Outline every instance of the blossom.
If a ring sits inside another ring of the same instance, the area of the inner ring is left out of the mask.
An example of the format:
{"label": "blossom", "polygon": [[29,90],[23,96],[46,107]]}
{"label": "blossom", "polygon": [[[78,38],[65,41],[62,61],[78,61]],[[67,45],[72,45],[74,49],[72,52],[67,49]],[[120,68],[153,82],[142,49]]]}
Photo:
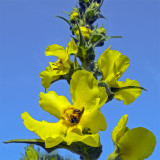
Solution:
{"label": "blossom", "polygon": [[109,156],[107,160],[111,160],[115,158],[117,156],[119,156],[121,160],[143,160],[149,157],[152,153],[156,144],[156,138],[153,133],[145,128],[140,127],[131,129],[129,129],[126,125],[128,117],[128,115],[124,115],[119,121],[117,126],[114,129],[112,133],[112,139],[114,143],[116,146],[116,151],[115,151],[111,154]]}
{"label": "blossom", "polygon": [[58,123],[51,123],[44,121],[41,122],[33,119],[27,112],[22,113],[22,117],[24,124],[26,128],[36,133],[41,139],[45,141],[45,147],[50,148],[55,146],[65,140],[69,146],[73,142],[80,141],[90,146],[97,147],[100,145],[99,138],[99,134],[97,134],[100,130],[104,131],[106,128],[106,123],[104,115],[100,111],[100,107],[106,102],[107,98],[106,91],[105,93],[105,88],[101,87],[99,90],[97,81],[92,73],[82,70],[74,73],[71,80],[70,84],[70,88],[71,96],[73,104],[70,103],[65,96],[61,96],[57,95],[57,93],[53,91],[49,91],[48,93],[40,93],[39,103],[43,110],[45,110],[59,119]]}
{"label": "blossom", "polygon": [[[88,28],[84,26],[80,26],[80,29],[85,40],[89,40],[90,36],[92,33],[92,31]],[[75,33],[77,37],[80,37],[79,31],[78,29]]]}
{"label": "blossom", "polygon": [[43,87],[47,90],[52,82],[60,78],[61,75],[63,75],[67,74],[70,70],[71,67],[70,54],[76,54],[78,52],[78,48],[73,39],[71,39],[71,40],[68,44],[67,48],[65,50],[63,47],[56,44],[55,44],[48,46],[45,52],[45,55],[48,56],[56,56],[58,59],[55,63],[49,62],[49,66],[45,68],[47,69],[46,70],[41,72],[40,75],[40,76],[42,79],[42,83]]}
{"label": "blossom", "polygon": [[123,101],[125,105],[127,105],[133,102],[141,93],[141,89],[137,88],[132,88],[129,86],[139,87],[139,83],[135,80],[131,80],[127,78],[125,82],[121,81],[118,81],[122,74],[125,72],[129,65],[129,59],[127,56],[123,55],[118,51],[114,50],[110,50],[110,47],[104,51],[101,55],[98,61],[98,64],[99,68],[102,72],[102,80],[111,88],[111,92],[113,87],[114,88],[118,89],[115,93],[114,91],[114,96],[117,100],[121,100]]}

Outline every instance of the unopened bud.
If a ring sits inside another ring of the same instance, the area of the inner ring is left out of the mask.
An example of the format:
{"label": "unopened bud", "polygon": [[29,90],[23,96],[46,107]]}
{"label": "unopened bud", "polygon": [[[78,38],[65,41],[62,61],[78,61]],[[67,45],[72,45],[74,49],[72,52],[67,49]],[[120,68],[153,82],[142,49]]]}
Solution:
{"label": "unopened bud", "polygon": [[[80,26],[80,29],[85,40],[89,40],[90,38],[91,33],[92,35],[92,31],[88,28],[84,26]],[[79,31],[78,29],[75,33],[77,37],[80,37]]]}
{"label": "unopened bud", "polygon": [[79,16],[80,15],[76,12],[73,12],[70,16],[70,20],[71,22],[75,22],[75,21]]}

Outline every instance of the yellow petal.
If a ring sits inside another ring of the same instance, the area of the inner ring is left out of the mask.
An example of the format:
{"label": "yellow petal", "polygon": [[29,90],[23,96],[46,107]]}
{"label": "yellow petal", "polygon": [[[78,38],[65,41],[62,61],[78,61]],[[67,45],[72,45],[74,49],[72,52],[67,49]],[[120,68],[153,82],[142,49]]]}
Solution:
{"label": "yellow petal", "polygon": [[[132,89],[125,89],[118,91],[114,93],[114,96],[116,99],[121,101],[121,100],[123,101],[125,105],[127,105],[131,103],[139,96],[140,96],[141,92],[141,89],[137,89],[133,88],[134,89],[130,88]],[[119,88],[130,86],[138,86],[139,88],[139,83],[135,80],[126,79],[126,81],[125,82],[121,81],[116,82],[118,83]]]}
{"label": "yellow petal", "polygon": [[50,67],[46,67],[46,70],[41,72],[40,75],[40,76],[42,79],[41,80],[43,87],[47,90],[50,86],[52,82],[58,79],[59,79],[60,76],[56,74],[56,71],[51,70],[51,68]]}
{"label": "yellow petal", "polygon": [[65,96],[61,96],[57,95],[57,93],[53,91],[49,91],[48,93],[42,93],[41,91],[40,96],[39,103],[43,110],[47,111],[48,112],[53,115],[59,119],[61,118],[61,116],[66,108],[70,107],[71,105],[70,103]]}
{"label": "yellow petal", "polygon": [[117,81],[121,76],[124,72],[125,72],[129,65],[129,58],[128,57],[124,55],[120,55],[117,59],[116,61],[115,59],[115,69]]}
{"label": "yellow petal", "polygon": [[104,115],[97,109],[91,109],[93,110],[85,111],[84,112],[79,123],[79,124],[82,128],[86,128],[90,129],[91,133],[97,133],[100,131],[98,130],[105,131],[107,127],[107,125]]}
{"label": "yellow petal", "polygon": [[124,134],[126,130],[126,126],[128,118],[128,115],[127,114],[125,115],[119,120],[118,124],[114,129],[112,133],[112,139],[115,145],[116,144],[117,145],[120,139]]}
{"label": "yellow petal", "polygon": [[66,141],[68,145],[69,145],[74,142],[81,142],[93,147],[99,147],[100,145],[100,139],[99,134],[84,134],[80,135],[74,132],[68,132],[66,138],[65,136],[64,141]]}
{"label": "yellow petal", "polygon": [[110,47],[106,49],[101,55],[98,60],[98,65],[103,74],[103,78],[106,82],[107,83],[115,76],[114,67],[115,61],[117,58],[118,57],[119,57],[121,53],[117,51],[113,50],[110,50]]}
{"label": "yellow petal", "polygon": [[69,41],[68,45],[66,49],[66,51],[69,55],[72,54],[77,54],[78,50],[78,48],[74,40],[73,41],[73,37],[70,42]]}
{"label": "yellow petal", "polygon": [[82,71],[78,71],[73,74],[70,84],[70,89],[72,101],[74,105],[75,106],[79,107],[83,107],[86,109],[84,110],[90,109],[94,109],[94,107],[99,107],[99,99],[100,101],[99,94],[98,83],[93,74],[87,71],[81,70]]}
{"label": "yellow petal", "polygon": [[49,123],[45,121],[40,122],[40,121],[35,120],[26,112],[25,112],[21,114],[21,116],[23,120],[23,122],[26,128],[33,132],[35,132],[41,139],[45,141],[45,146],[46,148],[50,148],[55,146],[62,142],[67,130],[66,126],[63,125],[61,121],[60,121],[56,123]]}
{"label": "yellow petal", "polygon": [[106,49],[101,55],[98,61],[98,65],[103,74],[103,79],[104,79],[106,83],[110,85],[111,80],[112,82],[113,77],[116,77],[114,78],[119,79],[122,74],[127,68],[129,64],[129,58],[127,56],[123,55],[118,51],[114,50],[110,50],[110,47]]}
{"label": "yellow petal", "polygon": [[70,65],[70,61],[68,60],[64,60],[66,61],[60,62],[59,61],[52,63],[53,62],[49,62],[49,65],[51,69],[53,75],[54,73],[54,76],[59,75],[63,75],[67,74],[70,70],[71,66]]}
{"label": "yellow petal", "polygon": [[50,45],[46,48],[45,55],[48,56],[55,56],[59,58],[60,59],[65,60],[67,57],[68,56],[67,53],[66,53],[64,48],[63,47],[56,44],[52,44],[54,45]]}
{"label": "yellow petal", "polygon": [[106,92],[106,88],[104,87],[99,87],[99,90],[100,94],[99,92],[100,96],[100,100],[99,105],[100,107],[104,105],[106,102],[108,98],[108,94]]}
{"label": "yellow petal", "polygon": [[119,154],[123,154],[121,156],[123,160],[128,160],[132,159],[137,160],[143,160],[147,158],[151,155],[154,150],[154,148],[156,144],[156,138],[152,132],[144,128],[140,127],[132,129],[131,129],[126,132],[120,140],[119,143]]}

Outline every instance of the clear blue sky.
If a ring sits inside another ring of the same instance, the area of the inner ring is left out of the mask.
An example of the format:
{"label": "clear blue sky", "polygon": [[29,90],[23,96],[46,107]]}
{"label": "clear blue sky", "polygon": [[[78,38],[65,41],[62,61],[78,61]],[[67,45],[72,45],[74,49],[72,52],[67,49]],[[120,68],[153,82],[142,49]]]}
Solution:
{"label": "clear blue sky", "polygon": [[[70,31],[67,24],[54,16],[59,15],[65,15],[60,11],[66,11],[70,12],[77,2],[76,0],[0,0],[0,142],[0,159],[5,160],[17,160],[21,157],[20,153],[24,153],[25,144],[3,144],[2,142],[7,140],[19,138],[37,138],[36,135],[25,128],[22,122],[21,113],[25,111],[29,112],[31,116],[38,120],[45,120],[51,122],[56,122],[57,120],[39,107],[38,101],[40,92],[45,90],[41,85],[41,81],[39,74],[47,66],[49,61],[53,61],[56,59],[44,56],[44,52],[47,46],[51,44],[58,44],[65,47],[70,39]],[[108,127],[106,131],[100,133],[103,150],[100,160],[105,160],[114,149],[111,138],[111,134],[113,129],[117,124],[122,115],[129,114],[128,128],[144,127],[152,131],[157,136],[157,145],[153,154],[148,160],[160,160],[160,92],[160,70],[160,44],[160,0],[105,0],[102,9],[102,14],[108,18],[108,20],[98,20],[99,24],[104,23],[104,27],[108,29],[106,34],[114,36],[120,35],[124,37],[123,39],[114,39],[107,41],[103,47],[96,49],[97,58],[110,44],[112,49],[118,50],[123,54],[127,55],[130,59],[130,65],[128,69],[123,75],[121,80],[125,80],[126,78],[135,79],[140,82],[141,86],[145,87],[148,91],[142,91],[142,93],[133,104],[126,106],[121,102],[114,100],[102,107],[102,112],[105,116],[107,121]],[[59,94],[64,95],[70,100],[69,86],[65,81],[60,81],[51,86],[49,90],[54,90]],[[72,154],[67,152],[61,150],[60,153],[67,154]]]}

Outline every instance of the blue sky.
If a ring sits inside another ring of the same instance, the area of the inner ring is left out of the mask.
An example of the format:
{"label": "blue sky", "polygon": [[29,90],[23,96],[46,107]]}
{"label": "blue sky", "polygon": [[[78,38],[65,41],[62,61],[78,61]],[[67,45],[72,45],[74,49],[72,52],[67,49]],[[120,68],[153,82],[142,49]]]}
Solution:
{"label": "blue sky", "polygon": [[[40,92],[44,92],[44,89],[41,85],[41,81],[39,74],[47,66],[49,61],[56,61],[53,57],[49,58],[44,55],[45,48],[51,44],[58,44],[65,47],[70,40],[71,33],[67,24],[54,16],[58,15],[67,16],[60,11],[66,11],[70,12],[77,2],[76,0],[0,0],[0,140],[0,157],[4,160],[17,160],[21,157],[20,153],[24,153],[25,144],[3,144],[2,142],[7,140],[19,138],[37,138],[36,135],[25,128],[20,115],[25,111],[29,112],[31,116],[38,120],[45,120],[51,122],[55,122],[58,120],[40,108],[38,102]],[[101,140],[103,147],[103,152],[99,160],[105,160],[114,149],[111,138],[112,129],[117,125],[119,119],[125,114],[129,115],[128,128],[144,127],[152,131],[157,136],[157,145],[153,154],[148,160],[156,160],[160,159],[159,151],[160,147],[160,95],[159,91],[160,87],[159,81],[160,77],[160,55],[159,57],[160,49],[160,10],[160,0],[105,0],[102,9],[102,14],[108,18],[108,21],[102,19],[97,21],[99,25],[103,23],[109,36],[115,36],[119,35],[124,37],[121,39],[114,39],[107,41],[103,47],[96,49],[96,60],[104,50],[111,44],[111,49],[117,50],[130,58],[130,66],[120,79],[125,80],[126,78],[135,79],[144,87],[149,91],[142,91],[141,95],[133,104],[126,106],[121,102],[114,100],[103,106],[101,111],[105,115],[108,126],[106,132],[100,132]],[[70,101],[69,85],[64,81],[59,81],[51,86],[49,90],[53,90],[61,95],[65,95]],[[72,154],[60,149],[61,154]]]}

